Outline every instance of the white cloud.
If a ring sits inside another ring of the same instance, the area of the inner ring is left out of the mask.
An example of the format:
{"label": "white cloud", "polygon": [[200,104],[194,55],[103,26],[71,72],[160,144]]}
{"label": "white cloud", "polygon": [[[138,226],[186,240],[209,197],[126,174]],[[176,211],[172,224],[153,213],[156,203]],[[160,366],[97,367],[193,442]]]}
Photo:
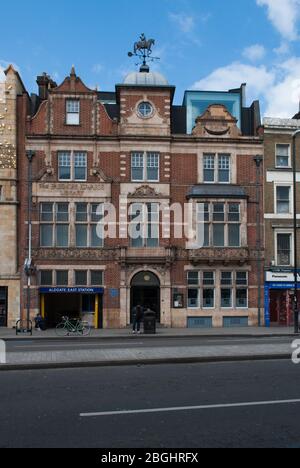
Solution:
{"label": "white cloud", "polygon": [[241,84],[247,81],[247,93],[250,99],[253,100],[267,92],[268,89],[274,85],[275,80],[275,76],[273,72],[267,70],[265,66],[256,67],[238,62],[235,62],[222,68],[218,68],[205,78],[197,82],[193,85],[193,89],[210,90],[226,90],[240,87]]}
{"label": "white cloud", "polygon": [[266,50],[264,46],[259,44],[255,44],[253,45],[248,47],[244,49],[243,54],[244,57],[253,62],[258,61],[263,59],[266,53]]}
{"label": "white cloud", "polygon": [[190,15],[183,13],[176,14],[174,13],[170,13],[169,16],[172,21],[176,24],[183,33],[189,33],[193,31],[195,26],[195,18],[191,15]]}
{"label": "white cloud", "polygon": [[296,40],[298,35],[297,26],[297,22],[300,16],[300,0],[256,0],[257,6],[267,7],[269,19],[282,36],[284,38],[290,41]]}
{"label": "white cloud", "polygon": [[92,68],[92,72],[98,74],[99,74],[104,70],[104,66],[102,64],[98,63],[99,64],[95,64]]}
{"label": "white cloud", "polygon": [[288,42],[283,41],[279,47],[274,49],[274,52],[278,55],[288,55],[290,52],[290,46]]}

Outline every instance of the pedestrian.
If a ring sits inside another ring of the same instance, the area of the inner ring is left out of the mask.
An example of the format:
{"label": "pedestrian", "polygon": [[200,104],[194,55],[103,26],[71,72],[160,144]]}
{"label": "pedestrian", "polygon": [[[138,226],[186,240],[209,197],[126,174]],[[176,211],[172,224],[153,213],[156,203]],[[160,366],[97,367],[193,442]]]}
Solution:
{"label": "pedestrian", "polygon": [[143,308],[139,305],[133,308],[133,334],[136,334],[136,331],[139,335],[141,333],[140,331],[141,323],[143,316]]}
{"label": "pedestrian", "polygon": [[34,320],[35,322],[35,330],[40,331],[42,330],[42,325],[43,319],[40,313],[38,313],[35,318]]}

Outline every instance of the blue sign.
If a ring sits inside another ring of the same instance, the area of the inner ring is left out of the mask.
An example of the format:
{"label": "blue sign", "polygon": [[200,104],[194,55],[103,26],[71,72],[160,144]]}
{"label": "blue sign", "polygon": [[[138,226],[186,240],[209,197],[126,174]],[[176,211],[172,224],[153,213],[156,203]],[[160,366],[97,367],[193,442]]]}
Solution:
{"label": "blue sign", "polygon": [[75,288],[67,287],[53,287],[49,288],[40,288],[40,293],[43,294],[103,294],[104,292],[104,288],[96,288],[90,287],[92,288],[84,287],[73,287]]}

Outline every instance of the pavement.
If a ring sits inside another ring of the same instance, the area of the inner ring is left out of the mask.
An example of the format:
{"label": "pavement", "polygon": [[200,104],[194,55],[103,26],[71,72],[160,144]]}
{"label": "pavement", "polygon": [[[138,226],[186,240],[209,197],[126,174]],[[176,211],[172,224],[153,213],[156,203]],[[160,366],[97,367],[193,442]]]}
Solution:
{"label": "pavement", "polygon": [[[223,363],[93,368],[0,372],[0,395],[1,407],[0,430],[0,448],[97,448],[95,452],[88,452],[88,457],[94,456],[93,464],[99,465],[101,453],[126,454],[129,448],[136,457],[134,465],[139,465],[138,457],[145,457],[145,452],[172,449],[173,454],[183,451],[188,447],[198,454],[199,464],[203,459],[200,448],[300,448],[299,420],[300,416],[300,368],[289,361],[265,361],[263,362]],[[146,449],[136,453],[136,448]]]}
{"label": "pavement", "polygon": [[[161,364],[172,363],[193,363],[280,359],[291,359],[293,342],[296,337],[285,329],[280,333],[272,331],[267,334],[266,330],[248,329],[242,333],[241,329],[235,330],[237,334],[226,334],[224,330],[213,330],[214,334],[208,335],[203,333],[191,334],[189,330],[172,330],[160,329],[158,334],[154,336],[129,334],[129,330],[107,331],[100,331],[87,338],[75,338],[71,337],[63,338],[52,337],[52,332],[47,332],[41,336],[28,337],[15,339],[5,339],[3,343],[6,353],[2,353],[2,362],[0,370],[65,368],[88,367]],[[1,361],[1,347],[0,349],[0,363]]]}

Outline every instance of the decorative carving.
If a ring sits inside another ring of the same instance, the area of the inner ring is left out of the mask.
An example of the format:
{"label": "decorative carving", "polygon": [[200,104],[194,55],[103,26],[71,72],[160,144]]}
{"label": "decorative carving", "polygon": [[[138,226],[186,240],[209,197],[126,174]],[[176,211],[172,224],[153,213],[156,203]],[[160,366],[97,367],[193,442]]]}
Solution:
{"label": "decorative carving", "polygon": [[107,176],[104,172],[100,167],[93,167],[91,170],[91,175],[92,175],[99,178],[100,181],[103,182],[111,183],[113,182],[113,178]]}
{"label": "decorative carving", "polygon": [[117,261],[119,258],[119,249],[80,249],[76,248],[58,249],[59,248],[49,249],[42,248],[40,249],[33,249],[33,258],[36,260],[64,260],[66,261],[70,260],[109,261]]}
{"label": "decorative carving", "polygon": [[193,135],[198,137],[213,136],[213,137],[217,136],[229,138],[237,138],[241,136],[241,132],[237,125],[237,119],[231,115],[231,114],[224,105],[214,104],[209,106],[205,112],[200,116],[196,120],[196,125],[193,130]]}
{"label": "decorative carving", "polygon": [[191,250],[187,251],[188,259],[192,262],[202,262],[202,261],[214,263],[217,262],[224,262],[222,263],[230,262],[230,263],[234,262],[245,263],[250,260],[250,256],[248,248],[238,248],[234,249],[230,248],[219,248],[221,249],[213,248],[203,248],[196,250]]}
{"label": "decorative carving", "polygon": [[160,193],[156,192],[154,188],[149,186],[150,185],[142,185],[141,187],[137,188],[135,192],[133,193],[129,193],[128,198],[159,198],[157,199],[165,198],[169,198]]}

